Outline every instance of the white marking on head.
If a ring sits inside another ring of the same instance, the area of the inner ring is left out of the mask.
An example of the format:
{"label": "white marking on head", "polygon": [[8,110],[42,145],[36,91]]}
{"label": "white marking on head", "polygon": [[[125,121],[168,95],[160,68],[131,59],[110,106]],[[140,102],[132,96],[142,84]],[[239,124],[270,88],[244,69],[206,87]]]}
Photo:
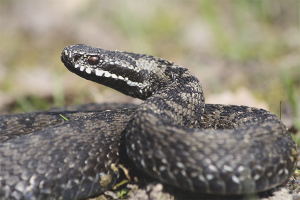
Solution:
{"label": "white marking on head", "polygon": [[104,71],[104,76],[108,78],[109,77],[111,77],[111,73],[110,73],[106,71]]}
{"label": "white marking on head", "polygon": [[104,72],[103,70],[96,69],[95,72],[96,75],[98,76],[102,76]]}
{"label": "white marking on head", "polygon": [[118,75],[113,74],[110,76],[115,79],[119,78],[116,76]]}
{"label": "white marking on head", "polygon": [[[141,88],[143,88],[147,87],[147,83],[134,82],[128,79],[130,78],[126,77],[123,77],[119,75],[119,76],[115,74],[111,74],[110,72],[101,70],[99,69],[95,69],[95,74],[98,76],[103,76],[104,73],[104,76],[108,78],[111,77],[114,79],[119,80],[125,81],[127,84],[127,85],[131,86],[135,86]],[[88,67],[86,70],[86,71],[89,75],[92,71],[92,68]],[[81,66],[80,69],[82,71],[86,68],[83,66]],[[140,90],[141,93],[144,91]],[[75,66],[76,68],[76,65]]]}
{"label": "white marking on head", "polygon": [[124,79],[129,86],[133,86],[142,87],[143,88],[147,86],[147,84],[145,83],[134,82],[130,80],[129,81],[127,77]]}
{"label": "white marking on head", "polygon": [[86,66],[81,66],[80,69],[80,71],[84,71],[85,67]]}
{"label": "white marking on head", "polygon": [[281,175],[283,173],[283,169],[281,169],[278,171],[278,175]]}
{"label": "white marking on head", "polygon": [[87,67],[85,71],[87,72],[85,73],[91,74],[91,68],[89,67]]}

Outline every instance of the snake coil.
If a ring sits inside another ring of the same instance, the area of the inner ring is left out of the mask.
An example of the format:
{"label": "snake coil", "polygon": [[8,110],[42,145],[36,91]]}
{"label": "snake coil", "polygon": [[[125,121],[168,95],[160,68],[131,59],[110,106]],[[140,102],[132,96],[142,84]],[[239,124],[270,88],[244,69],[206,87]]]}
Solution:
{"label": "snake coil", "polygon": [[[196,77],[186,69],[169,61],[151,56],[119,51],[110,51],[79,44],[64,48],[61,57],[62,61],[70,71],[84,78],[110,87],[127,95],[145,100],[137,109],[123,109],[89,112],[79,112],[63,111],[64,116],[71,120],[63,123],[56,112],[3,116],[0,120],[0,132],[4,141],[0,147],[0,197],[11,199],[80,199],[103,192],[114,185],[118,176],[119,152],[120,141],[124,132],[127,155],[137,167],[164,183],[196,192],[219,194],[243,194],[263,191],[278,186],[289,178],[295,169],[297,153],[296,146],[291,136],[277,116],[265,110],[243,106],[204,104],[204,97],[201,85]],[[25,132],[27,135],[14,138],[11,134]]]}

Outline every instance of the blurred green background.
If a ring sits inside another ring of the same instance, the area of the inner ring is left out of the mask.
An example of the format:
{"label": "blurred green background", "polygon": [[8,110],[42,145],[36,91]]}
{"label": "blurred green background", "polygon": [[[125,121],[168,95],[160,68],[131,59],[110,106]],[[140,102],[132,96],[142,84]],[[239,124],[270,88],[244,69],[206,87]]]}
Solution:
{"label": "blurred green background", "polygon": [[290,128],[294,127],[299,130],[300,122],[300,61],[299,46],[300,42],[299,19],[300,8],[298,0],[211,0],[160,1],[82,0],[49,1],[27,0],[22,1],[0,0],[0,114],[32,111],[70,104],[79,104],[91,102],[130,102],[139,103],[139,101],[131,98],[105,87],[83,79],[69,72],[60,61],[60,54],[65,46],[80,43],[112,50],[121,50],[149,54],[175,62],[189,69],[199,78],[202,83],[207,103],[241,104],[265,108],[276,114],[279,113],[280,102],[282,101],[282,120]]}

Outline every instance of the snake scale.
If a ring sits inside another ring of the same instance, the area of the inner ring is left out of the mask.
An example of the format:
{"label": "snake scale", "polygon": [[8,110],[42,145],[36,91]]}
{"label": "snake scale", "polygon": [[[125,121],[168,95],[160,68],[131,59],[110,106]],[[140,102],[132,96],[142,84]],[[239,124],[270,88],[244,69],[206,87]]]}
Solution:
{"label": "snake scale", "polygon": [[[0,199],[81,199],[98,194],[112,187],[116,182],[119,175],[119,166],[120,154],[127,154],[131,162],[144,172],[162,182],[179,188],[196,192],[225,195],[254,193],[267,190],[281,184],[291,176],[296,166],[297,149],[292,137],[277,116],[265,110],[244,106],[204,104],[204,97],[201,85],[196,77],[185,68],[166,60],[147,55],[118,51],[110,51],[79,44],[66,47],[61,54],[61,60],[70,71],[84,78],[110,87],[122,93],[145,101],[136,108],[123,108],[115,106],[115,109],[100,108],[91,112],[83,110],[73,111],[68,110],[17,114],[0,116],[0,135],[2,142],[0,146]],[[70,121],[64,121],[58,114],[63,114]]]}

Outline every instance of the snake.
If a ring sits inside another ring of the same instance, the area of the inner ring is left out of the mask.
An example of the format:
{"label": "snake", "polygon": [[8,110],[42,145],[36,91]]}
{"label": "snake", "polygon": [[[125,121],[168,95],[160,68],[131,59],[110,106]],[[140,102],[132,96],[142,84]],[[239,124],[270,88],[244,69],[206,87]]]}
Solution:
{"label": "snake", "polygon": [[[114,89],[126,95],[144,100],[139,106],[110,104],[95,106],[89,110],[79,106],[74,110],[68,109],[44,111],[0,116],[0,199],[82,199],[102,193],[115,185],[120,175],[120,161],[125,154],[127,160],[140,170],[162,183],[181,189],[199,193],[230,195],[250,194],[268,190],[284,183],[293,173],[296,167],[297,147],[286,127],[276,115],[263,109],[245,106],[214,104],[205,104],[204,94],[200,82],[188,69],[167,60],[144,54],[106,50],[81,44],[64,47],[61,56],[61,60],[67,69],[81,77]],[[62,114],[68,121],[61,119]],[[107,105],[111,105],[108,110]]]}

